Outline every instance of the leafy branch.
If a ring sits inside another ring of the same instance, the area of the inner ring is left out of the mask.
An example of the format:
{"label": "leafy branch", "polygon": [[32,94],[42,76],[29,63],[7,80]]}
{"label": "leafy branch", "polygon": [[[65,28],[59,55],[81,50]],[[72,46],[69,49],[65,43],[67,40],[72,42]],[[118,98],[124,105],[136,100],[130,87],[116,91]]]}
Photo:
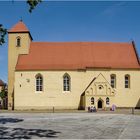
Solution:
{"label": "leafy branch", "polygon": [[4,28],[2,24],[0,24],[0,45],[4,44],[5,42],[5,37],[7,33],[7,29]]}
{"label": "leafy branch", "polygon": [[0,93],[0,97],[3,99],[7,97],[7,90],[6,92],[4,88]]}
{"label": "leafy branch", "polygon": [[27,4],[30,6],[29,10],[30,14],[34,8],[40,3],[43,1],[41,0],[27,0]]}

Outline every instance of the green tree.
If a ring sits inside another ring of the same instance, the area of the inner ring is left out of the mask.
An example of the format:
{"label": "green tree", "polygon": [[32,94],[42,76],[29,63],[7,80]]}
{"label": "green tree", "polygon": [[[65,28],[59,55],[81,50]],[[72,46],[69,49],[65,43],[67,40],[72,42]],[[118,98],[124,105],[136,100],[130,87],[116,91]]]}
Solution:
{"label": "green tree", "polygon": [[[5,42],[5,37],[7,33],[7,29],[5,27],[4,28],[2,24],[0,24],[0,45],[3,45]],[[41,2],[43,1],[41,0],[26,0],[26,2],[29,6],[29,12],[31,13],[34,8]]]}
{"label": "green tree", "polygon": [[27,2],[26,2],[29,6],[29,12],[31,13],[34,8],[41,2],[43,1],[41,0],[27,0]]}
{"label": "green tree", "polygon": [[7,29],[4,28],[2,24],[0,24],[0,45],[4,44],[5,42],[5,36],[7,33]]}
{"label": "green tree", "polygon": [[3,100],[6,96],[7,98],[7,90],[6,92],[4,88],[0,93],[0,96]]}

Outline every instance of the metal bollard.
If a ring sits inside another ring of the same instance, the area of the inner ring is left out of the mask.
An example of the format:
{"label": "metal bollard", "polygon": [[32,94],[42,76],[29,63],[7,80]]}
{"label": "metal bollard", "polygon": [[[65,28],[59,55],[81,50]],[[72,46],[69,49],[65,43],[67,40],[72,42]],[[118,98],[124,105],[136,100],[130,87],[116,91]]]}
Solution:
{"label": "metal bollard", "polygon": [[134,114],[134,107],[132,107],[132,114]]}
{"label": "metal bollard", "polygon": [[55,112],[55,108],[53,106],[53,114]]}

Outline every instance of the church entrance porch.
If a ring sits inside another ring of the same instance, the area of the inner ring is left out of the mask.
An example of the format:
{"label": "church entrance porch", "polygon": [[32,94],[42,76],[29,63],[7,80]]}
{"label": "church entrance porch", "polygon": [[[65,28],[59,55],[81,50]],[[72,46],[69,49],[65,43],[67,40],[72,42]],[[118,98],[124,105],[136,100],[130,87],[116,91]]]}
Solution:
{"label": "church entrance porch", "polygon": [[93,78],[93,79],[89,84],[81,96],[81,106],[87,110],[89,106],[90,107],[93,106],[97,108],[95,109],[104,109],[108,108],[114,103],[114,99],[113,99],[115,95],[116,92],[114,88],[112,88],[108,81],[105,78],[102,74],[99,74],[97,77]]}

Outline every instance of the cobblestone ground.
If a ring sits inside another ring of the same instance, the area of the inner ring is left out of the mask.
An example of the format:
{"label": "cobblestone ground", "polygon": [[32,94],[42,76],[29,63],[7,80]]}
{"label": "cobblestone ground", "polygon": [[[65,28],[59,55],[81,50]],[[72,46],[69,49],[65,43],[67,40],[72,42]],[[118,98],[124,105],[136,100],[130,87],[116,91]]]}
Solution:
{"label": "cobblestone ground", "polygon": [[22,139],[37,138],[41,139],[45,138],[70,139],[104,139],[140,139],[140,115],[123,114],[95,113],[87,113],[83,112],[85,113],[0,113],[0,139]]}

